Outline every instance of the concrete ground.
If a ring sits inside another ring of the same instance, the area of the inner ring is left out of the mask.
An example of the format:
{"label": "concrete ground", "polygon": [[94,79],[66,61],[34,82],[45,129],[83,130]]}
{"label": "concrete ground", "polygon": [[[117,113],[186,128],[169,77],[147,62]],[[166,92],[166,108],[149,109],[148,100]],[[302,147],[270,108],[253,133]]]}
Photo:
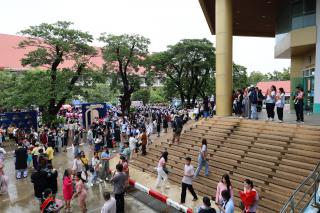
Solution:
{"label": "concrete ground", "polygon": [[[304,115],[304,119],[305,123],[303,124],[298,124],[301,125],[307,125],[320,126],[320,115],[316,114],[308,113],[310,112],[305,112]],[[283,117],[284,123],[295,124],[296,124],[296,115],[294,110],[290,110],[290,108],[289,104],[286,104],[284,109],[284,113]],[[259,120],[265,120],[267,117],[267,113],[265,109],[262,109],[262,111],[258,113]],[[277,122],[278,120],[276,109],[275,110],[275,115],[274,122]]]}
{"label": "concrete ground", "polygon": [[[15,179],[14,162],[14,158],[9,156],[5,161],[5,172],[9,179],[9,191],[8,195],[4,195],[0,196],[0,213],[9,213],[24,212],[28,213],[35,212],[39,212],[39,206],[38,202],[34,198],[34,194],[33,185],[30,180],[30,173],[26,179],[17,180]],[[114,187],[110,184],[103,184],[90,188],[87,200],[87,204],[88,212],[94,213],[96,212],[100,212],[102,206],[104,202],[102,196],[102,192],[105,190],[112,191]],[[57,153],[53,162],[54,166],[58,171],[59,175],[58,179],[59,189],[58,194],[56,198],[63,199],[62,192],[62,176],[65,168],[71,168],[72,164],[72,156],[71,149],[66,153]],[[147,213],[157,212],[143,203],[139,201],[134,197],[128,194],[125,199],[125,205],[126,212],[132,213],[137,212]],[[73,212],[81,212],[77,206],[77,200],[72,201]],[[88,150],[86,146],[83,150]],[[119,159],[114,158],[114,162]]]}

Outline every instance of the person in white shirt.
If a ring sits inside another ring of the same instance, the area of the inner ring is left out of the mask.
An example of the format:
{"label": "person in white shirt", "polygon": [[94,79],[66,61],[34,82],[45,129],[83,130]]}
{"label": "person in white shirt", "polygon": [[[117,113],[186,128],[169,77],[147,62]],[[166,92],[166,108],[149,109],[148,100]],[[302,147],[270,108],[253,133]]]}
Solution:
{"label": "person in white shirt", "polygon": [[147,127],[147,134],[148,140],[148,144],[151,144],[152,143],[151,136],[152,132],[153,134],[153,124],[154,123],[150,122]]}
{"label": "person in white shirt", "polygon": [[130,155],[130,160],[132,160],[133,154],[136,148],[136,145],[138,141],[134,136],[132,132],[130,135],[129,142],[130,152],[131,150]]}
{"label": "person in white shirt", "polygon": [[198,166],[195,173],[194,178],[198,177],[199,174],[203,166],[205,166],[205,176],[208,176],[209,174],[209,166],[207,156],[207,140],[205,139],[202,140],[202,145],[198,158]]}
{"label": "person in white shirt", "polygon": [[0,163],[3,162],[4,162],[6,152],[5,149],[0,146]]}
{"label": "person in white shirt", "polygon": [[104,191],[103,196],[105,200],[105,202],[101,210],[101,213],[116,213],[116,200],[112,197],[111,196],[109,192],[105,192]]}
{"label": "person in white shirt", "polygon": [[192,182],[194,174],[194,168],[191,164],[191,159],[190,157],[186,157],[185,159],[186,163],[185,161],[184,171],[184,175],[182,179],[182,185],[181,200],[181,204],[185,203],[186,193],[187,188],[193,196],[193,201],[196,201],[198,198],[195,192],[194,191],[192,184]]}
{"label": "person in white shirt", "polygon": [[[156,184],[156,188],[160,188],[162,181],[166,186],[168,177],[167,173],[168,173],[166,168],[166,164],[168,159],[168,152],[167,151],[163,152],[161,157],[158,163],[157,172],[158,174]],[[169,186],[164,187],[167,188],[169,188]]]}

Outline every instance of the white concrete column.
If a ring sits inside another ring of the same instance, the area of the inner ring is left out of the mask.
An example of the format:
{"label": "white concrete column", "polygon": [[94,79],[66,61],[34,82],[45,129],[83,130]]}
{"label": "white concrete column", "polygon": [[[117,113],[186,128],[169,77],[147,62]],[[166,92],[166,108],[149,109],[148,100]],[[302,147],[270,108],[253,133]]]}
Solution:
{"label": "white concrete column", "polygon": [[316,7],[316,19],[317,35],[316,48],[315,65],[316,63],[314,78],[315,76],[314,87],[314,106],[313,110],[315,114],[316,113],[320,114],[320,0],[317,0]]}

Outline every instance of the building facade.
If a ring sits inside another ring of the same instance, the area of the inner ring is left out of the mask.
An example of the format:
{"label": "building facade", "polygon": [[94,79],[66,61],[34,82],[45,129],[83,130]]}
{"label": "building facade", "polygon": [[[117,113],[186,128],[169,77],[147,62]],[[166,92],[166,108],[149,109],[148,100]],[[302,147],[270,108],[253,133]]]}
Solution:
{"label": "building facade", "polygon": [[232,81],[232,35],[246,36],[275,37],[275,58],[284,58],[291,59],[291,91],[293,96],[296,87],[301,86],[305,92],[305,107],[316,113],[320,113],[320,0],[220,0],[199,0],[212,34],[216,34],[216,42],[217,54],[216,58],[217,76],[217,115],[231,115],[231,111],[229,103],[231,99]]}

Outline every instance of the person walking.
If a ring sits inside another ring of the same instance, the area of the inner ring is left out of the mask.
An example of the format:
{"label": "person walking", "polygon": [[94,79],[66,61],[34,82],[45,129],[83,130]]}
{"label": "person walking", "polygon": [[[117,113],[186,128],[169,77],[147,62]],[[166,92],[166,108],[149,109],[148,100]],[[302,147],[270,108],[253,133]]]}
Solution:
{"label": "person walking", "polygon": [[79,152],[78,154],[75,159],[74,159],[72,168],[73,174],[82,173],[83,170],[84,172],[84,167],[82,162],[81,161],[81,155]]}
{"label": "person walking", "polygon": [[56,195],[56,194],[58,190],[58,182],[57,180],[58,176],[58,172],[57,170],[53,168],[52,164],[48,164],[47,169],[48,169],[47,172],[47,177],[48,185],[52,192],[54,199]]}
{"label": "person walking", "polygon": [[78,130],[75,130],[75,133],[73,137],[73,143],[74,153],[74,157],[76,157],[80,152],[80,134]]}
{"label": "person walking", "polygon": [[28,156],[28,152],[26,147],[21,144],[23,143],[18,143],[18,146],[16,150],[15,151],[15,162],[16,178],[18,179],[22,178],[26,178],[28,174],[28,169],[27,171],[28,166],[27,162]]}
{"label": "person walking", "polygon": [[76,193],[72,195],[74,196],[71,198],[74,199],[78,197],[78,204],[80,208],[82,213],[88,212],[87,211],[86,203],[87,193],[87,189],[85,184],[85,180],[83,179],[82,178],[82,173],[77,173],[76,176]]}
{"label": "person walking", "polygon": [[94,158],[93,156],[92,161],[93,173],[90,186],[92,186],[98,182],[99,183],[103,182],[102,180],[98,178],[99,176],[99,174],[101,163],[99,156],[99,154],[100,153],[96,152],[94,154]]}
{"label": "person walking", "polygon": [[196,178],[199,174],[203,166],[205,166],[205,176],[208,176],[209,174],[209,167],[207,157],[207,141],[208,140],[204,139],[202,141],[202,146],[200,150],[200,152],[198,158],[198,166],[195,173],[194,177]]}
{"label": "person walking", "polygon": [[298,86],[297,88],[296,86],[296,95],[294,97],[294,102],[296,114],[296,122],[299,123],[304,123],[303,107],[304,103],[303,98],[304,100],[304,92],[302,88]]}
{"label": "person walking", "polygon": [[72,171],[70,169],[66,169],[64,172],[62,184],[63,184],[62,189],[63,191],[63,195],[65,203],[66,212],[71,212],[71,205],[70,205],[73,194],[73,185],[72,176],[71,178]]}
{"label": "person walking", "polygon": [[3,163],[5,159],[6,152],[5,149],[0,146],[0,163]]}
{"label": "person walking", "polygon": [[8,192],[8,188],[9,180],[7,176],[5,175],[4,170],[4,166],[3,162],[0,161],[0,195],[7,194]]}
{"label": "person walking", "polygon": [[193,196],[193,201],[196,201],[198,198],[193,188],[192,181],[194,174],[194,168],[191,164],[191,158],[189,157],[185,157],[184,175],[182,179],[182,185],[181,200],[181,204],[183,204],[185,203],[186,193],[187,188]]}
{"label": "person walking", "polygon": [[114,185],[114,192],[116,203],[116,212],[119,213],[124,213],[124,196],[125,188],[127,177],[127,175],[123,172],[123,168],[122,164],[117,164],[116,166],[116,170],[113,174],[111,181]]}
{"label": "person walking", "polygon": [[279,121],[279,123],[282,123],[283,121],[283,112],[285,104],[285,92],[283,88],[279,88],[279,94],[276,99],[277,99],[276,104],[277,110],[277,114]]}
{"label": "person walking", "polygon": [[[157,170],[158,175],[157,176],[156,188],[159,188],[162,181],[163,181],[165,185],[167,183],[168,175],[167,177],[168,171],[166,168],[166,164],[168,160],[168,152],[166,151],[164,152],[163,152],[158,163]],[[164,186],[167,188],[169,188],[169,186]]]}
{"label": "person walking", "polygon": [[45,151],[46,155],[47,153],[48,163],[51,164],[52,164],[52,161],[54,157],[54,150],[51,143],[48,143],[48,146],[46,150]]}
{"label": "person walking", "polygon": [[183,125],[181,117],[179,115],[175,115],[174,120],[172,124],[173,130],[173,135],[172,144],[174,144],[176,140],[178,145],[180,142],[180,137],[183,127]]}
{"label": "person walking", "polygon": [[275,113],[274,111],[275,105],[276,89],[276,88],[273,84],[270,89],[267,90],[266,95],[266,104],[267,118],[266,120],[270,121],[268,120],[274,121],[274,117]]}
{"label": "person walking", "polygon": [[116,213],[116,202],[115,198],[111,197],[110,193],[108,192],[104,192],[103,195],[105,202],[101,210],[101,213]]}
{"label": "person walking", "polygon": [[161,116],[160,111],[158,115],[157,114],[156,125],[157,133],[157,137],[160,137],[161,128],[161,124],[162,120],[161,121]]}
{"label": "person walking", "polygon": [[162,121],[163,125],[164,133],[167,133],[168,125],[168,117],[166,112],[163,116],[163,123]]}
{"label": "person walking", "polygon": [[147,154],[146,149],[146,147],[148,143],[148,139],[146,131],[146,129],[144,128],[140,138],[141,142],[141,145],[142,155],[146,155]]}
{"label": "person walking", "polygon": [[135,152],[137,147],[136,147],[138,140],[135,138],[134,133],[131,132],[130,135],[129,139],[130,155],[130,159],[132,162],[134,152]]}
{"label": "person walking", "polygon": [[103,152],[101,154],[101,160],[100,158],[101,163],[100,178],[103,180],[109,181],[110,172],[109,163],[110,158],[111,160],[110,156],[109,151],[107,147],[108,146],[104,146],[103,148]]}
{"label": "person walking", "polygon": [[93,143],[94,141],[93,132],[92,128],[94,128],[90,126],[90,127],[87,133],[87,142],[92,150],[93,150]]}

